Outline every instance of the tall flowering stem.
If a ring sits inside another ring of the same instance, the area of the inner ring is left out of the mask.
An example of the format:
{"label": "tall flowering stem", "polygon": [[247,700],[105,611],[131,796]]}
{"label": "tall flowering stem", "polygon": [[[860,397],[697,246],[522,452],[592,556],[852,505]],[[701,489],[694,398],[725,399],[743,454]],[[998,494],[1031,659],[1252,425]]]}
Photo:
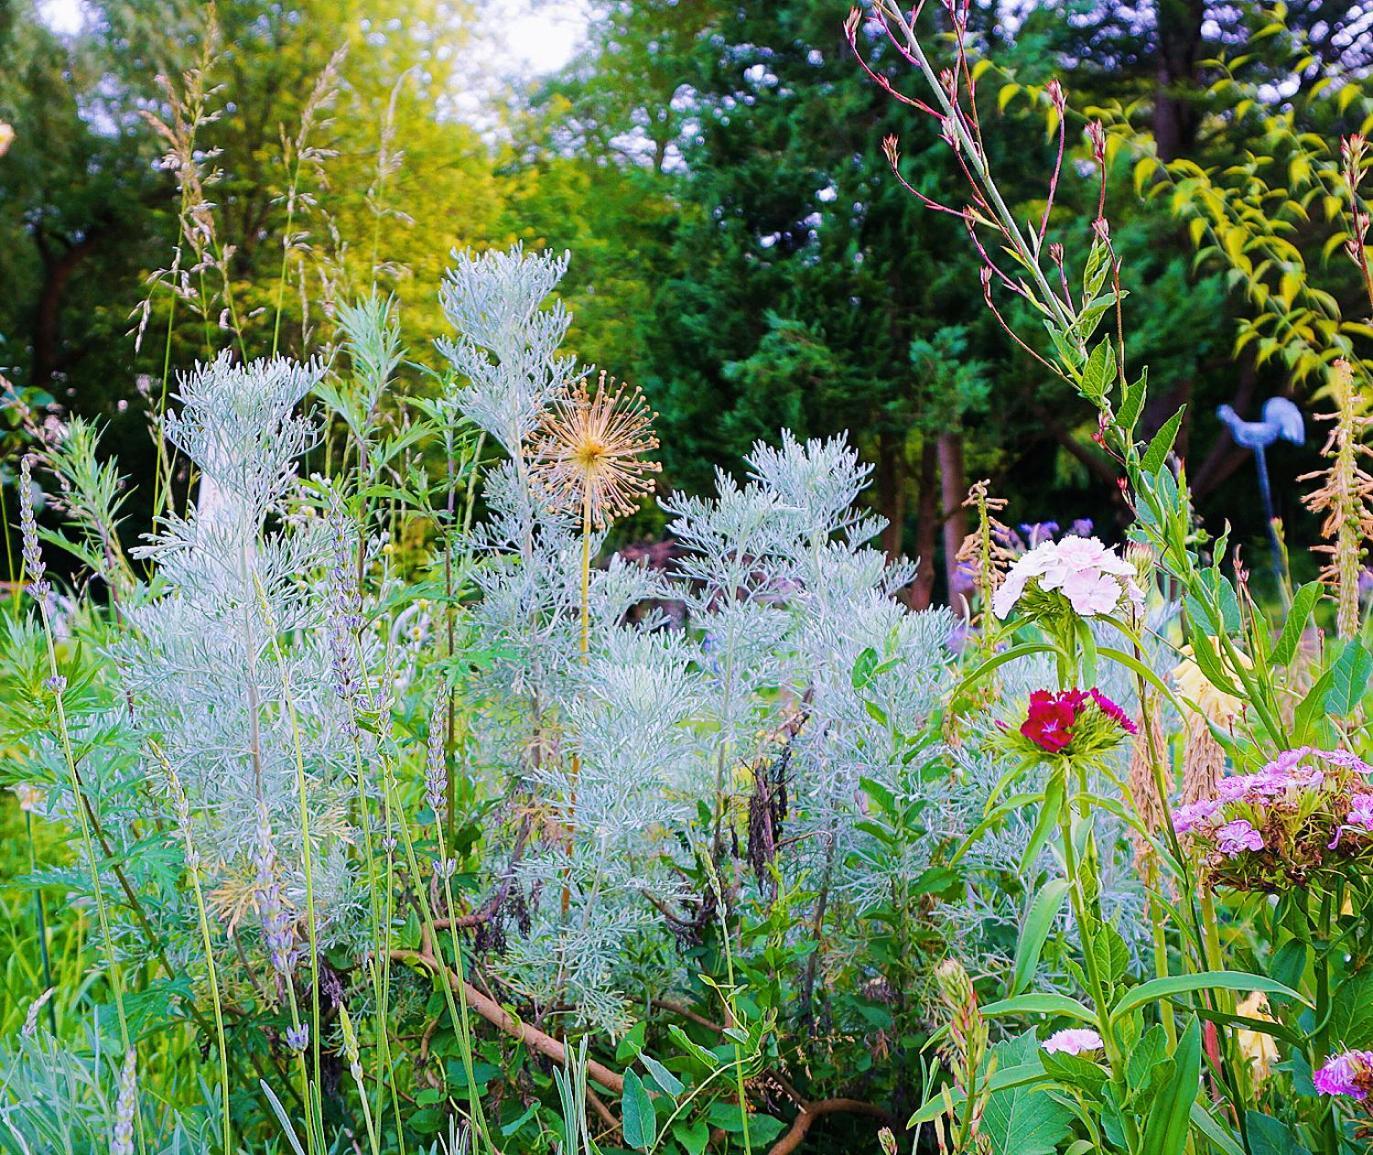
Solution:
{"label": "tall flowering stem", "polygon": [[47,579],[34,517],[31,473],[34,459],[27,455],[21,463],[20,488],[20,516],[23,556],[31,594],[38,606],[45,641],[49,672],[47,686],[52,694],[59,740],[79,827],[97,913],[123,1049],[132,1054],[132,1045],[125,1008],[123,971],[115,951],[108,910],[87,808],[87,798],[75,756],[64,700],[66,681],[60,670],[49,606],[50,584]]}
{"label": "tall flowering stem", "polygon": [[1332,367],[1330,386],[1336,411],[1318,417],[1334,423],[1322,452],[1329,462],[1328,469],[1299,476],[1298,481],[1320,479],[1321,485],[1303,499],[1308,509],[1325,514],[1321,535],[1330,543],[1312,547],[1331,556],[1321,576],[1336,590],[1338,637],[1347,640],[1356,636],[1359,626],[1359,579],[1366,550],[1364,542],[1373,534],[1373,479],[1360,463],[1373,452],[1361,439],[1373,418],[1363,415],[1350,364],[1340,359]]}
{"label": "tall flowering stem", "polygon": [[[632,389],[601,372],[593,393],[583,376],[553,400],[529,442],[531,480],[551,511],[579,515],[581,526],[581,557],[579,603],[579,659],[584,666],[589,659],[590,627],[590,581],[593,529],[607,530],[615,517],[633,514],[639,501],[652,490],[653,476],[661,466],[645,456],[660,445],[651,425],[658,415],[650,409],[639,388]],[[580,757],[572,755],[568,808],[575,813]],[[565,915],[570,905],[570,890],[564,885],[563,910]]]}

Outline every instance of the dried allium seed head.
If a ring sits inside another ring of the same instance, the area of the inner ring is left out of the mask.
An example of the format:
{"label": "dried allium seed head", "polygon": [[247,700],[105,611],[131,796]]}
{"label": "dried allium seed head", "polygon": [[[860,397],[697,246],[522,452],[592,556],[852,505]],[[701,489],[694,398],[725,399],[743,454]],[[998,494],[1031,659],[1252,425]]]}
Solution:
{"label": "dried allium seed head", "polygon": [[605,529],[615,517],[633,514],[640,499],[652,491],[650,475],[661,467],[643,456],[660,445],[651,427],[658,414],[650,410],[641,392],[601,373],[594,394],[583,379],[554,400],[530,441],[532,475],[553,511],[584,513],[597,528]]}

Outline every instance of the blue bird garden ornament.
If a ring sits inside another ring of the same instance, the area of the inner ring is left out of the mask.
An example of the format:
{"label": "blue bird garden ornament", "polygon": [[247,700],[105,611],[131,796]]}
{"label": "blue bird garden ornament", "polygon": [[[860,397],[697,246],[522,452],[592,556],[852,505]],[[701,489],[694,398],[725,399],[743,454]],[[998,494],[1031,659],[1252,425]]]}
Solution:
{"label": "blue bird garden ornament", "polygon": [[1275,527],[1275,519],[1265,453],[1266,449],[1280,439],[1301,445],[1304,441],[1304,420],[1300,409],[1287,398],[1273,397],[1264,404],[1261,421],[1244,421],[1229,404],[1218,406],[1217,414],[1238,446],[1253,451],[1258,472],[1260,496],[1266,521],[1275,569],[1280,579],[1283,571],[1282,554]]}

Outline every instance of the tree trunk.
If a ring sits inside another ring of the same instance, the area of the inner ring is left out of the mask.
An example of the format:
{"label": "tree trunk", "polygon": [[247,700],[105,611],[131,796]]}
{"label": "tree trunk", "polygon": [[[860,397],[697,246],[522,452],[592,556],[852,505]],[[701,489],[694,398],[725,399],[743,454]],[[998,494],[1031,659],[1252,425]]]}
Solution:
{"label": "tree trunk", "polygon": [[894,430],[883,430],[878,437],[878,458],[875,477],[878,509],[887,522],[881,534],[881,546],[891,561],[896,561],[902,554],[905,515],[907,467],[905,457],[904,439]]}
{"label": "tree trunk", "polygon": [[1154,114],[1154,132],[1158,155],[1165,162],[1193,152],[1200,121],[1197,98],[1200,88],[1198,66],[1204,44],[1202,30],[1205,13],[1205,0],[1161,0],[1157,7],[1156,88]]}
{"label": "tree trunk", "polygon": [[937,482],[938,464],[935,440],[927,438],[923,449],[920,469],[916,540],[917,574],[911,590],[911,606],[919,611],[928,608],[932,604],[935,580],[935,557],[941,522],[939,492]]}
{"label": "tree trunk", "polygon": [[960,431],[949,431],[938,436],[937,451],[943,524],[943,542],[948,604],[957,614],[966,615],[970,608],[966,594],[971,586],[959,573],[957,554],[967,533],[966,511],[963,506],[966,493],[962,435]]}
{"label": "tree trunk", "polygon": [[63,295],[66,287],[81,262],[94,245],[96,233],[92,231],[85,239],[70,245],[59,254],[52,251],[45,237],[38,233],[36,239],[43,263],[44,279],[35,310],[33,326],[33,350],[29,385],[46,390],[60,367],[60,325]]}

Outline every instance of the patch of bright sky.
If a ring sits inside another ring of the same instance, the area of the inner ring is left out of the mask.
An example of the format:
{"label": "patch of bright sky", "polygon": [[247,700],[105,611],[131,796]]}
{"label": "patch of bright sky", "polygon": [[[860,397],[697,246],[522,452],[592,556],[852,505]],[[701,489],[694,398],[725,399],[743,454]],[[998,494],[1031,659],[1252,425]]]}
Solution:
{"label": "patch of bright sky", "polygon": [[[580,45],[587,20],[585,5],[577,0],[550,0],[536,7],[537,11],[510,15],[503,5],[481,6],[479,20],[484,39],[493,44],[503,59],[501,72],[540,76],[555,71],[570,61]],[[40,16],[55,32],[70,35],[81,31],[85,18],[83,0],[36,0]]]}

